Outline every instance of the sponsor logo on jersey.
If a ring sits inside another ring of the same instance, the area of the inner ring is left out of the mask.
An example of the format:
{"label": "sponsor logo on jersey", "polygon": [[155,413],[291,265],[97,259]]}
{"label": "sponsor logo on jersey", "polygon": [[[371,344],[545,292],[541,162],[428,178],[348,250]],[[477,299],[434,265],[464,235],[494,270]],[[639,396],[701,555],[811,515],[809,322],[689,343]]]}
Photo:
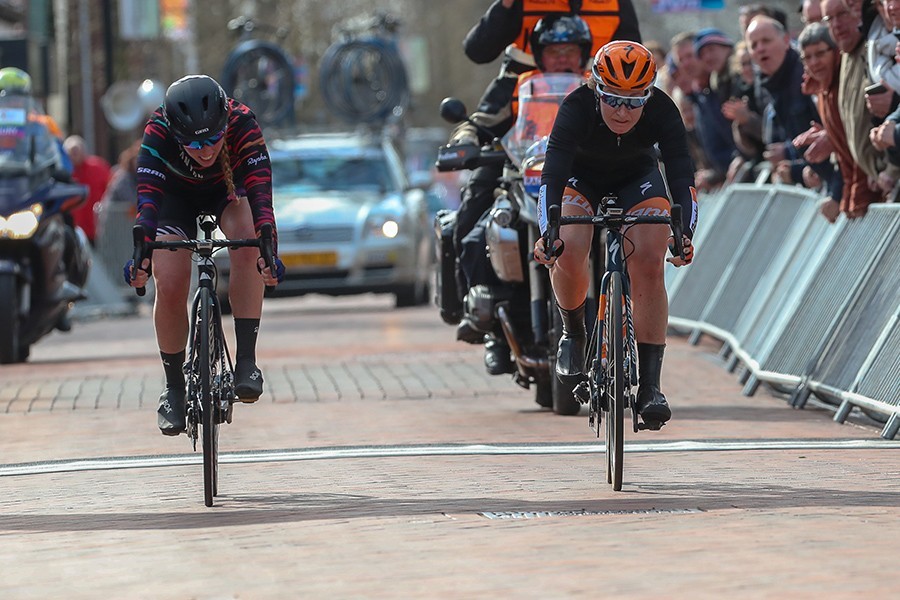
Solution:
{"label": "sponsor logo on jersey", "polygon": [[668,216],[670,212],[666,209],[650,206],[646,207],[636,208],[627,212],[629,215],[644,216]]}
{"label": "sponsor logo on jersey", "polygon": [[137,173],[142,173],[156,177],[161,179],[165,181],[166,179],[166,175],[159,171],[145,167],[137,167]]}
{"label": "sponsor logo on jersey", "polygon": [[247,159],[247,164],[255,166],[261,162],[269,161],[269,156],[262,154],[254,157]]}

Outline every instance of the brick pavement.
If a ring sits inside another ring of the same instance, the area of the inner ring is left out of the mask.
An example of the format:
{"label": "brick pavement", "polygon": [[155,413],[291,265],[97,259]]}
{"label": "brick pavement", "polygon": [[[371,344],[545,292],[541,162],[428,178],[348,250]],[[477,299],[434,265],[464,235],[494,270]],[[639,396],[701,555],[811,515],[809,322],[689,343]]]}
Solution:
{"label": "brick pavement", "polygon": [[[625,491],[614,494],[603,480],[603,454],[342,459],[223,466],[220,503],[211,510],[202,506],[200,473],[197,466],[0,478],[0,598],[296,598],[499,597],[888,598],[900,531],[896,513],[900,491],[895,447],[882,449],[627,453]],[[391,342],[354,339],[351,323],[327,352],[297,350],[291,320],[321,313],[300,307],[271,315],[273,344],[263,355],[270,393],[254,406],[238,406],[234,423],[222,430],[223,451],[383,444],[591,442],[585,416],[564,419],[537,410],[529,393],[481,371],[479,349],[446,342],[449,332],[426,310],[406,312],[407,329]],[[128,344],[110,350],[72,338],[70,347],[36,348],[36,364],[2,369],[0,390],[3,463],[95,456],[188,453],[186,439],[165,439],[155,431],[153,402],[160,379],[155,357]],[[832,423],[828,412],[813,408],[798,412],[767,392],[744,398],[734,377],[721,368],[711,342],[696,348],[672,339],[664,379],[676,419],[660,432],[629,435],[625,444],[679,440],[878,439],[877,428]],[[376,306],[359,317],[392,331],[399,325],[396,314]],[[511,511],[580,515],[488,520],[482,513]],[[159,578],[159,562],[165,561],[168,578]],[[147,323],[131,324],[145,334]]]}

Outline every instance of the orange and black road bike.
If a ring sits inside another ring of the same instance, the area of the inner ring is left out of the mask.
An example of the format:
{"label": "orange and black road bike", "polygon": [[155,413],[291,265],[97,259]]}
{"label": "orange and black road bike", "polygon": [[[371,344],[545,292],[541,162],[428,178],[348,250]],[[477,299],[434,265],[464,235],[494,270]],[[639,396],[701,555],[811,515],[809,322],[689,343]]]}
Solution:
{"label": "orange and black road bike", "polygon": [[[671,215],[647,215],[627,214],[617,203],[617,196],[605,196],[596,215],[560,216],[560,206],[548,207],[548,225],[544,238],[545,248],[551,248],[558,237],[560,225],[586,224],[606,230],[605,245],[605,270],[593,270],[595,280],[599,278],[599,304],[596,319],[586,352],[584,370],[587,379],[576,386],[575,394],[581,402],[589,405],[589,423],[598,438],[605,432],[607,480],[617,492],[621,490],[623,478],[625,411],[630,408],[634,433],[642,429],[660,429],[662,423],[641,422],[637,410],[634,391],[638,385],[637,351],[632,314],[630,283],[626,264],[625,231],[628,227],[645,224],[670,224],[675,244],[671,254],[683,257],[681,208],[678,204],[671,207]],[[600,236],[594,236],[592,254],[595,258],[601,256],[604,249]]]}

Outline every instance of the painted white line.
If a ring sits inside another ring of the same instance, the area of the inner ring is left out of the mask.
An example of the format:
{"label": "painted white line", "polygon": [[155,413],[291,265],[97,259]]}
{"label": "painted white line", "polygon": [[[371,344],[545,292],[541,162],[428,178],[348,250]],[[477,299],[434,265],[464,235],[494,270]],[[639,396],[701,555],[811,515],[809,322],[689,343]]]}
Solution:
{"label": "painted white line", "polygon": [[[601,443],[570,443],[566,444],[499,444],[376,446],[343,447],[248,451],[220,454],[219,464],[239,464],[317,460],[417,457],[422,456],[472,456],[588,454],[605,452],[605,445]],[[848,450],[871,449],[894,450],[900,449],[900,442],[875,439],[861,440],[742,440],[658,442],[625,444],[625,452],[633,453],[723,451],[833,450]],[[79,459],[0,465],[0,477],[89,471],[189,466],[202,464],[202,454],[197,454]]]}

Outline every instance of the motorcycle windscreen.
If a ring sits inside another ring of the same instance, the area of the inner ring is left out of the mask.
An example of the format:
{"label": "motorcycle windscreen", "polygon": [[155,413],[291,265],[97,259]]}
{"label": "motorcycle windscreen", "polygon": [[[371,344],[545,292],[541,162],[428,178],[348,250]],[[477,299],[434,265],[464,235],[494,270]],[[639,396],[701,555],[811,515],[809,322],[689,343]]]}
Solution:
{"label": "motorcycle windscreen", "polygon": [[542,157],[546,147],[546,140],[551,133],[554,121],[560,105],[565,97],[583,82],[583,77],[569,73],[543,73],[533,71],[520,76],[518,87],[518,111],[514,125],[501,141],[504,148],[511,159],[520,169],[527,158],[537,158]]}

